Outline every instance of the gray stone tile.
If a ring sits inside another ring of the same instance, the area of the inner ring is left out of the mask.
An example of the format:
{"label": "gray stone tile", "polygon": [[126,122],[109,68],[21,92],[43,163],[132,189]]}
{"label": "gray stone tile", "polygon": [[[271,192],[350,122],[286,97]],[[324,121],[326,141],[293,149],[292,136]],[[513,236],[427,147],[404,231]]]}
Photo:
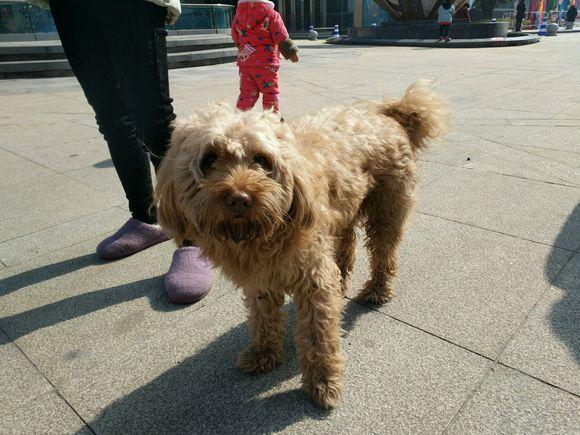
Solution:
{"label": "gray stone tile", "polygon": [[508,146],[480,138],[476,138],[466,145],[482,153],[466,162],[464,168],[476,169],[480,171],[491,172],[524,178],[571,186],[580,187],[580,170],[570,162],[560,162],[547,153],[538,152],[535,148],[523,148]]}
{"label": "gray stone tile", "polygon": [[92,238],[98,235],[110,232],[119,228],[131,216],[125,210],[117,207],[93,214],[30,234],[0,243],[0,259],[6,266],[12,266],[22,261],[70,246]]}
{"label": "gray stone tile", "polygon": [[492,109],[486,108],[474,108],[460,111],[454,116],[459,120],[458,125],[461,125],[463,121],[472,120],[480,120],[487,121],[491,120],[495,121],[500,120],[509,120],[512,125],[519,123],[519,122],[534,123],[540,122],[546,119],[546,114],[532,111],[524,110],[520,108],[516,110]]}
{"label": "gray stone tile", "polygon": [[88,429],[84,423],[66,403],[64,400],[54,393],[48,393],[38,397],[33,401],[9,414],[0,415],[0,426],[2,433],[7,435],[38,434],[71,434],[90,435],[92,432]]}
{"label": "gray stone tile", "polygon": [[556,240],[559,229],[578,202],[579,190],[574,188],[465,169],[453,169],[454,173],[435,181],[424,189],[419,209],[423,212],[485,228],[550,245],[557,242],[557,247],[574,250],[578,247],[577,235],[580,230],[580,221],[569,227],[567,234],[560,234]]}
{"label": "gray stone tile", "polygon": [[468,142],[461,145],[468,145],[473,142],[477,140],[479,133],[488,129],[488,126],[482,126],[464,123],[460,121],[454,120],[450,130],[444,138],[445,140],[458,143],[461,142]]}
{"label": "gray stone tile", "polygon": [[580,323],[577,318],[580,308],[580,254],[576,254],[557,278],[553,280],[554,284],[546,293],[538,304],[530,314],[522,328],[510,343],[502,357],[501,362],[571,392],[580,395]]}
{"label": "gray stone tile", "polygon": [[577,104],[573,104],[564,110],[559,112],[554,118],[557,119],[563,118],[564,119],[580,119],[580,104],[575,103]]}
{"label": "gray stone tile", "polygon": [[[58,107],[62,107],[65,103],[62,98],[55,95],[51,95],[42,91],[46,89],[36,89],[36,92],[22,93],[15,95],[2,94],[2,98],[6,105],[14,110],[6,115],[14,115],[14,112],[19,109],[25,109],[31,113],[36,113],[44,111],[48,106],[53,108]],[[14,86],[14,81],[12,83]]]}
{"label": "gray stone tile", "polygon": [[29,160],[9,152],[0,149],[0,174],[2,174],[0,178],[0,189],[10,187],[17,187],[28,186],[36,184],[40,184],[52,181],[59,176],[54,171],[40,165]]}
{"label": "gray stone tile", "polygon": [[40,185],[13,188],[0,188],[0,195],[3,204],[0,210],[0,220],[3,224],[0,229],[0,241],[4,241],[32,233],[76,219],[93,214],[101,210],[109,209],[116,204],[109,196],[95,191],[68,178],[62,176],[51,181]]}
{"label": "gray stone tile", "polygon": [[424,152],[419,155],[420,160],[428,162],[437,163],[450,166],[462,167],[472,160],[483,154],[483,152],[472,148],[465,142],[455,142],[443,141]]}
{"label": "gray stone tile", "polygon": [[[68,114],[62,118],[73,124],[77,124],[83,126],[89,127],[98,130],[98,125],[97,125],[94,113],[76,113],[74,114]],[[84,96],[81,97],[84,98]]]}
{"label": "gray stone tile", "polygon": [[449,165],[445,165],[427,161],[419,161],[419,186],[425,186],[440,178],[444,177],[448,174],[450,169]]}
{"label": "gray stone tile", "polygon": [[[555,276],[570,256],[569,252],[525,241],[433,217],[418,214],[414,218],[410,229],[403,242],[399,257],[399,274],[393,285],[398,295],[389,303],[377,309],[381,311],[493,359],[522,322],[526,315],[549,285],[549,280]],[[364,249],[359,242],[356,265],[349,294],[355,295],[369,277],[368,264]],[[546,265],[549,255],[551,260],[545,270],[537,264]]]}
{"label": "gray stone tile", "polygon": [[494,140],[512,146],[533,146],[565,151],[574,152],[578,152],[578,142],[576,134],[578,127],[556,127],[548,125],[537,125],[535,126],[500,126],[492,128],[480,133],[480,136],[486,139]]}
{"label": "gray stone tile", "polygon": [[107,158],[102,160],[87,167],[63,173],[67,176],[74,179],[100,192],[107,194],[126,204],[125,194],[111,159]]}
{"label": "gray stone tile", "polygon": [[519,89],[510,91],[507,95],[482,103],[482,107],[509,110],[515,110],[520,109],[524,100],[528,107],[533,107],[534,111],[544,113],[548,116],[561,111],[571,104],[564,106],[563,102],[570,96],[568,91],[564,90],[550,90],[550,97],[546,97],[545,93],[539,92],[531,92],[526,89]]}
{"label": "gray stone tile", "polygon": [[[26,406],[27,403],[42,395],[52,391],[52,387],[49,383],[25,356],[9,339],[5,334],[0,331],[0,369],[0,398],[2,402],[0,409],[0,422],[5,415],[14,412],[18,409]],[[0,423],[0,429],[5,427]]]}
{"label": "gray stone tile", "polygon": [[187,306],[172,304],[163,290],[163,276],[169,267],[174,249],[171,242],[162,243],[132,256],[115,262],[102,262],[95,257],[94,250],[101,237],[27,262],[0,272],[0,326],[23,350],[57,387],[72,378],[81,377],[92,368],[123,355],[136,343],[147,342],[150,335],[154,335],[209,305],[234,289],[220,274],[215,278],[213,289],[199,304]]}
{"label": "gray stone tile", "polygon": [[580,166],[580,153],[576,152],[556,150],[551,149],[547,148],[530,146],[531,147],[522,146],[518,146],[519,149],[529,152],[542,157],[547,160],[553,160],[551,161],[562,163],[568,166],[572,169],[576,169],[576,173],[578,173]]}
{"label": "gray stone tile", "polygon": [[[270,374],[251,376],[240,373],[233,365],[237,354],[249,340],[243,307],[240,300],[230,301],[230,295],[192,316],[139,343],[117,359],[97,368],[87,378],[84,391],[79,378],[63,388],[63,394],[97,432],[108,433],[122,425],[126,433],[138,433],[143,431],[168,432],[241,433],[286,431],[292,433],[335,433],[337,427],[348,427],[354,433],[363,433],[413,429],[417,432],[428,433],[442,429],[477,384],[489,366],[489,361],[421,332],[350,302],[346,310],[344,349],[346,356],[344,398],[340,408],[329,414],[316,408],[308,397],[299,391],[300,380],[290,327],[286,337],[286,358],[284,364]],[[292,307],[286,307],[290,314],[290,325],[294,324]]]}
{"label": "gray stone tile", "polygon": [[519,126],[534,126],[543,125],[555,127],[576,127],[580,126],[580,119],[568,118],[564,118],[557,115],[547,119],[545,117],[542,119],[514,119],[510,120],[510,125]]}
{"label": "gray stone tile", "polygon": [[61,173],[78,169],[89,167],[110,159],[110,155],[106,143],[101,136],[91,138],[81,139],[56,145],[28,150],[17,151],[18,154],[42,165]]}
{"label": "gray stone tile", "polygon": [[[14,152],[29,157],[35,155],[32,151],[39,148],[43,148],[70,143],[72,142],[81,144],[86,140],[100,137],[100,134],[93,128],[69,122],[60,117],[53,115],[43,115],[37,116],[29,115],[26,119],[28,125],[18,125],[14,120],[10,120],[10,127],[3,127],[0,137],[0,148]],[[31,124],[34,128],[29,128]]]}
{"label": "gray stone tile", "polygon": [[499,366],[470,401],[466,408],[462,410],[458,417],[448,429],[448,433],[455,434],[475,433],[482,434],[542,433],[559,434],[570,434],[580,432],[580,399],[574,396],[507,368]]}

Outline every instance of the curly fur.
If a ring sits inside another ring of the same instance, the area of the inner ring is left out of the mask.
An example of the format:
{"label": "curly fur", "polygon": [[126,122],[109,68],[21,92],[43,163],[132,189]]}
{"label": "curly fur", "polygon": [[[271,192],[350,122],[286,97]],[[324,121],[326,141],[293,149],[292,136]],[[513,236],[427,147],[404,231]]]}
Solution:
{"label": "curly fur", "polygon": [[[237,365],[246,372],[271,371],[283,358],[282,340],[284,328],[283,304],[285,293],[293,296],[296,305],[297,323],[295,335],[304,388],[324,409],[336,406],[340,398],[342,371],[340,318],[349,275],[353,268],[355,252],[355,225],[362,224],[366,231],[366,245],[370,254],[371,277],[357,297],[364,302],[382,304],[394,296],[391,281],[397,270],[397,251],[414,198],[417,172],[416,152],[445,130],[444,106],[422,81],[411,86],[401,99],[328,108],[282,124],[274,113],[239,112],[224,104],[213,104],[206,108],[194,111],[189,120],[175,125],[171,147],[159,170],[156,193],[160,223],[178,243],[189,240],[198,244],[206,255],[235,283],[243,289],[252,336],[251,344],[240,354]],[[253,201],[241,215],[228,204],[228,196],[240,192],[247,194]]]}

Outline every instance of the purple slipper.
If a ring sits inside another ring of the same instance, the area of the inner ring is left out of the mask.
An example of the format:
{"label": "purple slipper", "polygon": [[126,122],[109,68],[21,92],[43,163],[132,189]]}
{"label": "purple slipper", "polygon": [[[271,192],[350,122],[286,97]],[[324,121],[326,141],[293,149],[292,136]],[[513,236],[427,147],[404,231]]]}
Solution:
{"label": "purple slipper", "polygon": [[209,293],[213,279],[212,263],[202,257],[200,248],[193,246],[188,246],[175,250],[171,265],[165,277],[165,290],[172,302],[185,304],[196,303]]}
{"label": "purple slipper", "polygon": [[96,250],[98,257],[107,260],[113,260],[128,256],[154,245],[169,240],[160,226],[142,222],[133,218],[131,218],[114,234],[100,242]]}

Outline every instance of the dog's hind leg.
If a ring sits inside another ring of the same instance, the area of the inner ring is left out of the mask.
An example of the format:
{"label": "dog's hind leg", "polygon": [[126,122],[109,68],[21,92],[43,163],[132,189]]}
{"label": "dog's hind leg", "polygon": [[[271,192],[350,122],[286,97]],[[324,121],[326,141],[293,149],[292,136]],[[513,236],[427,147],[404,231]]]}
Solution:
{"label": "dog's hind leg", "polygon": [[335,245],[335,260],[341,272],[341,291],[343,296],[346,296],[348,292],[349,282],[350,275],[354,267],[356,248],[356,236],[353,225],[347,229],[339,236],[336,238]]}
{"label": "dog's hind leg", "polygon": [[252,338],[251,344],[238,355],[237,365],[242,371],[254,373],[267,372],[272,370],[283,360],[283,342],[285,315],[281,308],[284,303],[284,292],[258,292],[244,289],[245,304],[249,312],[248,316]]}
{"label": "dog's hind leg", "polygon": [[358,301],[374,304],[382,304],[392,299],[395,294],[391,282],[397,271],[397,261],[398,247],[403,235],[406,220],[413,206],[414,198],[413,199],[414,182],[405,182],[393,177],[386,177],[377,183],[374,189],[367,196],[363,204],[363,211],[365,219],[366,243],[370,257],[371,277],[357,296]]}

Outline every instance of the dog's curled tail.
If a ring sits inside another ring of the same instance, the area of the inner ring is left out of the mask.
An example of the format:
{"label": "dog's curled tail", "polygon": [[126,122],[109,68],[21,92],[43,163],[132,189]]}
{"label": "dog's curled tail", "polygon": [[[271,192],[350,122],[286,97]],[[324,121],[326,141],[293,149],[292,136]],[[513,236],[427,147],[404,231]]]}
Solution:
{"label": "dog's curled tail", "polygon": [[450,121],[448,107],[446,102],[436,95],[432,88],[432,82],[425,80],[419,80],[408,87],[403,97],[399,99],[389,100],[384,101],[381,112],[385,115],[394,119],[404,128],[409,138],[414,151],[426,149],[428,140],[437,138],[448,131]]}

